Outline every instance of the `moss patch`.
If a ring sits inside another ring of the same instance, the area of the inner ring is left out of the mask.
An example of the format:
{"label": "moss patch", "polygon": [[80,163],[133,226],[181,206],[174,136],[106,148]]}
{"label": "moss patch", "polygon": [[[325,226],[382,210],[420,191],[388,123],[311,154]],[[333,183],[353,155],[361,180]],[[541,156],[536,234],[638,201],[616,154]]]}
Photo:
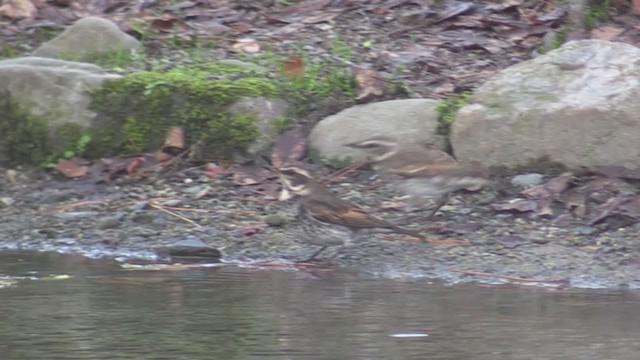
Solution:
{"label": "moss patch", "polygon": [[0,96],[0,141],[0,162],[11,166],[23,163],[40,164],[45,161],[50,152],[50,146],[48,138],[48,130],[46,122],[32,115],[27,111],[19,106],[12,98],[10,94],[6,93]]}
{"label": "moss patch", "polygon": [[210,64],[198,66],[181,67],[166,71],[149,71],[130,74],[123,79],[111,82],[94,94],[93,108],[103,119],[97,123],[110,123],[97,130],[87,151],[94,156],[124,152],[136,153],[161,147],[169,127],[182,125],[186,132],[188,144],[201,144],[205,157],[228,159],[236,152],[244,150],[258,135],[253,115],[232,116],[226,112],[226,107],[243,96],[278,96],[278,87],[274,81],[237,66]]}
{"label": "moss patch", "polygon": [[[89,156],[102,156],[123,153],[136,153],[156,149],[162,146],[167,130],[173,126],[182,126],[185,130],[188,145],[198,144],[201,157],[227,160],[236,153],[244,151],[259,136],[253,115],[229,115],[227,107],[242,97],[262,96],[287,99],[296,113],[291,115],[301,115],[317,99],[333,95],[337,92],[343,95],[352,89],[352,78],[338,75],[336,70],[323,75],[319,66],[308,66],[303,76],[292,78],[278,75],[272,76],[253,70],[249,67],[230,64],[210,63],[175,68],[163,71],[147,71],[130,74],[119,80],[110,82],[94,94],[92,109],[99,114],[98,124],[106,124],[92,131],[92,140],[87,149]],[[290,117],[276,120],[274,126],[283,131],[291,124]]]}

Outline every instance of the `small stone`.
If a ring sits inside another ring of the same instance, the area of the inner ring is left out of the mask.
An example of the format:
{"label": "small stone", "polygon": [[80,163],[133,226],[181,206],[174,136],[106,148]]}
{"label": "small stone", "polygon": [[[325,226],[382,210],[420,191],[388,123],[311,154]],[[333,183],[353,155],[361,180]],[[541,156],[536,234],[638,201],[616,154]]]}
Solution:
{"label": "small stone", "polygon": [[177,241],[175,243],[155,249],[157,253],[162,256],[181,257],[191,257],[213,259],[219,259],[222,255],[218,249],[211,247],[196,237],[191,236],[186,239]]}
{"label": "small stone", "polygon": [[156,217],[156,216],[150,213],[146,212],[136,212],[131,218],[132,221],[139,224],[150,224],[154,222]]}
{"label": "small stone", "polygon": [[525,244],[531,242],[519,236],[511,235],[498,240],[498,243],[505,247],[505,248],[512,249]]}
{"label": "small stone", "polygon": [[266,224],[270,226],[275,226],[273,227],[281,226],[287,223],[287,219],[283,216],[279,214],[272,214],[265,216],[263,219],[265,223]]}
{"label": "small stone", "polygon": [[7,208],[14,204],[15,202],[16,201],[12,198],[10,197],[0,197],[0,208]]}
{"label": "small stone", "polygon": [[53,216],[59,219],[63,220],[67,220],[82,219],[87,218],[94,217],[99,215],[99,213],[94,211],[77,211],[75,212],[66,212],[55,214]]}
{"label": "small stone", "polygon": [[515,176],[511,179],[511,184],[515,186],[526,187],[536,186],[541,184],[543,180],[543,175],[538,173],[531,173],[527,174],[523,174]]}
{"label": "small stone", "polygon": [[77,240],[73,238],[60,238],[54,240],[57,245],[63,245],[72,246],[77,244]]}
{"label": "small stone", "polygon": [[112,217],[101,220],[97,223],[96,227],[101,230],[103,230],[115,228],[120,227],[122,223],[119,219]]}
{"label": "small stone", "polygon": [[183,191],[181,192],[188,194],[197,194],[204,190],[207,187],[203,185],[193,185],[195,186],[191,186],[181,190]]}

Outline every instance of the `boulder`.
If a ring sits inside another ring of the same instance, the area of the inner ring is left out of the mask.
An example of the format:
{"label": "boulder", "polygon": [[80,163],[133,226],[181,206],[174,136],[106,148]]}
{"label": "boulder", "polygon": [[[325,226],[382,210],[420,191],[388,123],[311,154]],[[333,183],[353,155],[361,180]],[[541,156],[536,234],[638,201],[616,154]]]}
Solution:
{"label": "boulder", "polygon": [[478,88],[468,102],[458,113],[451,132],[451,143],[457,159],[465,161],[477,160],[488,166],[497,165],[516,167],[537,159],[545,158],[572,167],[606,164],[637,165],[640,154],[640,116],[640,49],[627,44],[597,40],[571,41],[560,48],[538,57],[503,70],[495,77]]}
{"label": "boulder", "polygon": [[438,101],[426,99],[405,99],[403,100],[393,100],[354,106],[322,120],[312,129],[309,139],[310,147],[315,150],[322,159],[328,162],[361,161],[366,159],[365,153],[359,150],[343,146],[344,144],[362,140],[374,136],[385,135],[400,139],[407,144],[416,144],[435,143],[443,147],[443,138],[437,135],[438,119],[439,114],[436,108]]}
{"label": "boulder", "polygon": [[[20,109],[36,119],[47,129],[50,142],[59,150],[64,150],[68,144],[60,143],[60,129],[70,124],[85,128],[90,127],[96,114],[88,108],[91,101],[90,92],[100,87],[105,80],[118,79],[120,75],[107,73],[97,65],[46,58],[30,57],[26,57],[0,61],[0,98],[5,100],[9,99]],[[12,132],[20,128],[19,124],[7,123],[14,120],[5,108],[0,116],[0,129],[6,129],[0,133],[0,163],[7,162],[7,151],[12,150],[6,148],[9,138],[17,136]],[[23,124],[22,128],[28,131],[32,130],[34,124]],[[23,140],[37,143],[42,140],[31,137]],[[43,152],[51,152],[44,148]]]}
{"label": "boulder", "polygon": [[109,20],[98,17],[90,16],[78,20],[59,35],[47,42],[43,44],[33,52],[33,56],[55,58],[78,61],[92,61],[101,57],[112,55],[113,53],[128,52],[131,50],[141,48],[141,43],[136,39],[122,31],[116,24]]}

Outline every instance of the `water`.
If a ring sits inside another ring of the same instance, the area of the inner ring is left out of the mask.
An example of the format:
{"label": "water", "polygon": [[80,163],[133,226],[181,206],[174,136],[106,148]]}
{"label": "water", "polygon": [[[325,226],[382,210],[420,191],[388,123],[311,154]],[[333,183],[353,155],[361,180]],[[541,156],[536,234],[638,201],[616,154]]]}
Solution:
{"label": "water", "polygon": [[[31,276],[41,280],[19,280],[15,286],[0,288],[0,359],[190,359],[480,359],[578,359],[637,360],[640,355],[640,293],[620,292],[557,290],[514,287],[456,286],[435,285],[423,280],[408,281],[365,279],[346,272],[245,269],[226,267],[179,271],[125,271],[112,262],[92,260],[73,255],[0,253],[0,275]],[[49,275],[71,274],[68,280],[47,279]]]}

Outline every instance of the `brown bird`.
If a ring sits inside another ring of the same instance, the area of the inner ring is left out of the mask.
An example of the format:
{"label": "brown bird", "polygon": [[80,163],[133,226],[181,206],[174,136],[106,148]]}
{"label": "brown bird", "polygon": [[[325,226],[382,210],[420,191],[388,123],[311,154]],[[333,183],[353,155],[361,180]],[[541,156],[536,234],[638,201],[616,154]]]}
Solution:
{"label": "brown bird", "polygon": [[397,141],[384,135],[344,145],[353,148],[361,149],[367,153],[374,169],[388,179],[394,182],[399,190],[410,196],[412,205],[417,205],[427,197],[438,198],[435,208],[427,218],[433,217],[441,207],[448,202],[452,193],[461,189],[476,190],[485,185],[490,183],[488,171],[479,162],[471,162],[467,164],[458,163],[453,157],[433,144],[423,146],[413,145],[404,147]]}
{"label": "brown bird", "polygon": [[340,253],[345,247],[362,240],[363,236],[375,232],[392,232],[412,236],[425,241],[425,237],[416,232],[399,227],[369,214],[356,205],[342,200],[313,178],[309,172],[302,168],[295,166],[284,166],[277,171],[285,189],[300,197],[298,212],[298,217],[301,221],[307,242],[322,247],[307,260],[313,260],[328,247],[342,245],[342,247],[333,257]]}

